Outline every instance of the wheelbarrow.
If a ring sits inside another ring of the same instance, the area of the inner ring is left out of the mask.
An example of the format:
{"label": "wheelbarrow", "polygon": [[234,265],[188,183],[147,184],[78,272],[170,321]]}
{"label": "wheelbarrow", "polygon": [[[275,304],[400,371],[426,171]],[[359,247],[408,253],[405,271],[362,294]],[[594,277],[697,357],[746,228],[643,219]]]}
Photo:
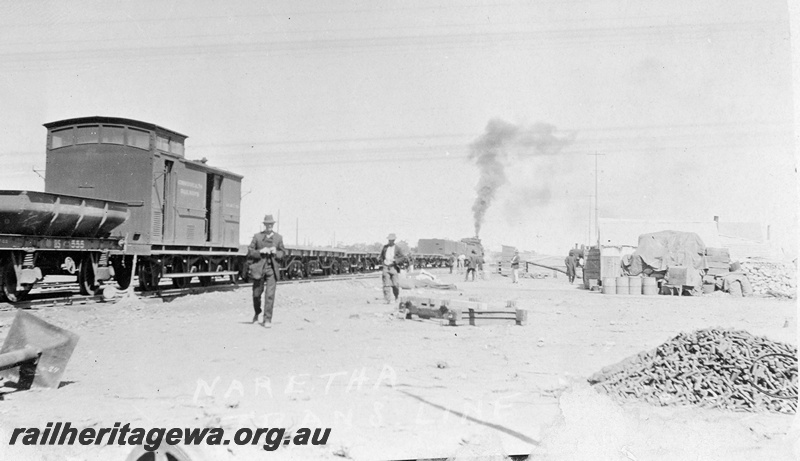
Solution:
{"label": "wheelbarrow", "polygon": [[14,386],[17,390],[25,390],[33,387],[58,388],[67,364],[79,339],[77,335],[42,320],[31,314],[21,310],[17,310],[13,323],[0,351],[0,378],[17,382]]}

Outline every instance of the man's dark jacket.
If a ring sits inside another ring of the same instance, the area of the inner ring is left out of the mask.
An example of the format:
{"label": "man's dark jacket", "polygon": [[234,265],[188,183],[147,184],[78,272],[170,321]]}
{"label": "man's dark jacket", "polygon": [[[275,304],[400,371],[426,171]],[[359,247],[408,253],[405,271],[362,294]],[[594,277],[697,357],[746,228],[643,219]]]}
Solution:
{"label": "man's dark jacket", "polygon": [[[267,232],[263,231],[255,234],[248,248],[247,257],[249,277],[254,280],[263,278],[266,273],[269,264],[278,281],[280,276],[278,260],[283,258],[285,251],[282,236],[274,231],[271,236],[267,236]],[[263,248],[269,247],[275,247],[277,253],[273,255],[267,254],[262,255],[259,251]]]}

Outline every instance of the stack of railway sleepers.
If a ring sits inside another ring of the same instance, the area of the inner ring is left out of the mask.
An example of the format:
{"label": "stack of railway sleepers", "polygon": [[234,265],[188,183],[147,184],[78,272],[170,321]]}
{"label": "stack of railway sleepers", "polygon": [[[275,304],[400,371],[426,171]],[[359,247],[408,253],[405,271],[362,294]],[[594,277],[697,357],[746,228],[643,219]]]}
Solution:
{"label": "stack of railway sleepers", "polygon": [[404,318],[441,319],[442,325],[455,326],[467,325],[478,326],[505,324],[525,326],[529,315],[526,309],[517,309],[512,302],[505,308],[491,308],[484,302],[412,296],[405,296],[400,299],[399,317]]}
{"label": "stack of railway sleepers", "polygon": [[703,278],[703,284],[702,289],[704,293],[710,293],[716,290],[717,282],[716,278],[722,277],[730,273],[730,266],[731,260],[728,248],[709,248],[705,250],[707,269],[706,274]]}
{"label": "stack of railway sleepers", "polygon": [[728,248],[706,248],[706,261],[708,266],[707,275],[717,276],[726,275],[730,272],[730,264],[731,260]]}

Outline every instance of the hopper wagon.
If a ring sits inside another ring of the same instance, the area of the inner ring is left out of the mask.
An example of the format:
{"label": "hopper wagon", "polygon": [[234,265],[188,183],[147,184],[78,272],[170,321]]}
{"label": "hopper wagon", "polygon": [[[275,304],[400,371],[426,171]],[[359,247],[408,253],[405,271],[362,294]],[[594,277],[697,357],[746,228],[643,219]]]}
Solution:
{"label": "hopper wagon", "polygon": [[123,243],[120,235],[113,232],[128,219],[128,206],[124,203],[115,201],[29,191],[0,191],[0,287],[6,300],[13,302],[25,297],[35,285],[49,275],[76,275],[82,294],[93,294],[101,281],[109,280],[115,275],[109,257],[111,253],[122,251]]}

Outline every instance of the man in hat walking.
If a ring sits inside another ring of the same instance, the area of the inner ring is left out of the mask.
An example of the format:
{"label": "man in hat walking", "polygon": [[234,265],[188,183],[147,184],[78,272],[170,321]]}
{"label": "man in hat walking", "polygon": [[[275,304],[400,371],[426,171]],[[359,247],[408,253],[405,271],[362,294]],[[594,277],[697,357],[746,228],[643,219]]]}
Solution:
{"label": "man in hat walking", "polygon": [[400,290],[399,275],[400,265],[405,261],[405,256],[400,248],[395,245],[396,236],[393,232],[387,236],[388,243],[381,249],[380,259],[382,266],[382,277],[384,296],[387,304],[391,304],[394,298],[395,302],[399,298]]}
{"label": "man in hat walking", "polygon": [[253,282],[253,306],[255,313],[252,322],[255,323],[262,311],[261,304],[261,296],[266,292],[263,321],[260,323],[264,326],[271,326],[276,286],[280,273],[278,260],[282,259],[285,251],[282,236],[272,231],[275,221],[271,215],[266,215],[263,222],[265,227],[264,231],[255,234],[248,248],[248,273]]}

